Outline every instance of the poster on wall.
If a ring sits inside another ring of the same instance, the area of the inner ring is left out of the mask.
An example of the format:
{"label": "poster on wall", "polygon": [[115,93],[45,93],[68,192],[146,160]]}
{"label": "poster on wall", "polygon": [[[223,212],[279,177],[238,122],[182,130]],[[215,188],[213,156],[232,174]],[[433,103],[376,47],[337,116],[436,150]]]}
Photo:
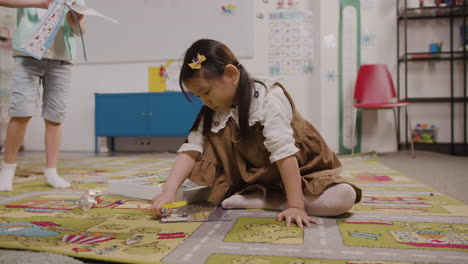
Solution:
{"label": "poster on wall", "polygon": [[290,75],[311,74],[313,70],[313,60],[312,13],[303,11],[282,11],[271,13],[269,19],[269,47],[268,62],[270,75]]}

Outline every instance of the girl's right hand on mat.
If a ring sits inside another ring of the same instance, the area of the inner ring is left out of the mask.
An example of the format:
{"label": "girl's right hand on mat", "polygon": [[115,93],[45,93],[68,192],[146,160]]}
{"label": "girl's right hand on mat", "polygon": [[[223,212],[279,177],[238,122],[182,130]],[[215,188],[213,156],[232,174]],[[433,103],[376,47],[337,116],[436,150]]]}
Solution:
{"label": "girl's right hand on mat", "polygon": [[[163,205],[167,203],[174,202],[175,202],[176,199],[175,194],[170,194],[163,191],[162,192],[155,196],[152,200],[152,205],[151,207],[152,215],[156,217],[162,217],[163,215],[161,211]],[[170,214],[170,209],[169,209],[165,212],[165,216],[166,215]]]}
{"label": "girl's right hand on mat", "polygon": [[306,227],[311,227],[313,223],[314,224],[321,224],[315,218],[308,216],[306,212],[302,209],[290,207],[278,214],[277,219],[280,222],[284,220],[286,224],[286,226],[290,226],[292,222],[295,222],[297,226],[303,228],[305,224]]}

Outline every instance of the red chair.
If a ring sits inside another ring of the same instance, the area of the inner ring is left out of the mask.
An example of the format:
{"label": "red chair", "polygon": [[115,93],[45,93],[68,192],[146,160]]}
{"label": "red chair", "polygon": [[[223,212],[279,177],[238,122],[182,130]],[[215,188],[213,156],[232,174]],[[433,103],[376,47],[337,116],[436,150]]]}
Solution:
{"label": "red chair", "polygon": [[[356,125],[358,112],[367,109],[372,109],[376,110],[381,109],[392,109],[394,113],[395,125],[396,131],[397,145],[399,144],[398,139],[398,124],[397,109],[400,107],[404,107],[406,116],[408,116],[409,127],[408,131],[411,136],[411,123],[408,115],[407,106],[411,103],[404,101],[397,101],[395,89],[389,70],[385,64],[377,64],[373,65],[362,65],[359,70],[354,93],[354,100],[355,100],[353,112],[352,151],[354,153],[355,140],[356,134]],[[413,141],[410,135],[411,153],[412,157],[415,157]]]}

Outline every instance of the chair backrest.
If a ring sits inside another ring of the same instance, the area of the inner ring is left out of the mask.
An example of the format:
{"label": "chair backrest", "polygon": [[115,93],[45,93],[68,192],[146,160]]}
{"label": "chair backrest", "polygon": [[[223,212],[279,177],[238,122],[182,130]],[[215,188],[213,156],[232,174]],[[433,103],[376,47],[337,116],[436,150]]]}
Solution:
{"label": "chair backrest", "polygon": [[354,99],[362,103],[384,103],[389,102],[396,97],[396,94],[394,86],[389,70],[385,64],[375,64],[371,65],[362,65],[359,70],[356,82],[354,94]]}

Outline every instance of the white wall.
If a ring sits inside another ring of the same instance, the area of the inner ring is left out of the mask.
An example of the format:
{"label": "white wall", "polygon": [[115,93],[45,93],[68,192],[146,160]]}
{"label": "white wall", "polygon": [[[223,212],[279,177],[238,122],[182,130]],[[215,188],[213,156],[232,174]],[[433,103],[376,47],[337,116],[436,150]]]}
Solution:
{"label": "white wall", "polygon": [[[165,60],[141,63],[89,64],[77,64],[74,68],[71,94],[68,114],[63,126],[62,150],[69,151],[94,151],[94,93],[144,92],[148,91],[147,78],[147,67],[165,64]],[[307,120],[312,122],[320,128],[320,91],[318,70],[312,74],[300,76],[285,76],[279,78],[285,85],[293,97],[298,108]],[[255,20],[255,54],[253,58],[240,58],[241,62],[252,75],[268,76],[268,50],[269,12],[276,11],[276,0],[265,3],[261,0],[256,0],[255,4],[256,12],[263,12],[264,18]],[[25,149],[30,150],[44,150],[44,126],[39,114],[31,122],[25,140]],[[318,1],[303,0],[299,2],[299,9],[310,9],[314,6],[318,6]],[[174,90],[178,89],[175,81],[171,81],[168,88]],[[313,10],[314,19],[318,22],[319,11]],[[171,67],[177,67],[179,62],[175,62]],[[317,35],[319,30],[318,25],[316,29]],[[317,52],[315,56],[319,57]]]}
{"label": "white wall", "polygon": [[[321,73],[320,71],[322,92],[321,99],[321,116],[322,124],[321,131],[330,146],[336,150],[339,146],[339,109],[338,66],[338,49],[340,0],[321,1],[321,48]],[[361,64],[387,64],[395,81],[396,79],[396,9],[396,1],[361,0]],[[391,111],[365,111],[363,115],[362,151],[368,151],[375,150],[379,152],[395,151],[397,149],[393,123],[393,115]],[[334,38],[336,42],[333,47],[326,39]],[[332,71],[335,75],[334,80],[326,77]],[[363,36],[367,37],[367,41],[363,41]]]}
{"label": "white wall", "polygon": [[[315,40],[314,47],[315,67],[313,75],[291,76],[284,76],[280,78],[292,95],[303,116],[317,127],[332,148],[337,152],[339,134],[338,111],[338,32],[340,0],[299,0],[300,9],[310,9],[313,15]],[[94,93],[147,92],[147,66],[156,66],[166,63],[161,61],[154,62],[115,64],[75,65],[69,113],[63,127],[63,150],[90,151],[94,150]],[[369,40],[362,42],[362,64],[383,63],[388,65],[395,82],[397,66],[396,53],[396,1],[370,0],[361,0],[361,32]],[[363,134],[362,151],[375,150],[381,152],[396,151],[393,118],[391,111],[370,111],[363,114]],[[241,61],[253,75],[268,75],[268,13],[275,10],[276,1],[270,0],[266,5],[263,0],[255,0],[256,13],[262,11],[264,18],[255,20],[255,54],[253,58],[242,58]],[[421,78],[412,80],[413,87],[420,87],[415,92],[443,93],[440,87],[448,87],[446,69],[444,65],[431,66],[425,65],[413,66],[412,70],[421,74]],[[444,128],[448,126],[449,115],[447,104],[413,104],[410,109],[414,123],[432,123]],[[25,141],[26,150],[43,150],[43,121],[38,116],[32,120]],[[441,129],[440,142],[447,142],[449,138],[446,129]],[[335,37],[336,44],[333,48],[325,42],[325,37]],[[423,37],[423,32],[416,32],[413,36],[416,40]],[[170,89],[177,89],[175,79],[169,82]],[[330,71],[336,74],[334,80],[327,77]],[[423,42],[439,41],[435,32],[434,38]],[[456,137],[461,138],[460,127],[456,132]],[[443,43],[448,43],[447,36],[443,35]],[[426,76],[440,75],[430,80]],[[434,34],[429,23],[429,33]],[[413,48],[425,50],[425,46]],[[459,114],[455,117],[459,119],[463,117]],[[176,62],[171,67],[178,67]],[[462,111],[457,106],[457,113]],[[458,31],[454,31],[457,39]],[[456,83],[461,83],[459,77]]]}

